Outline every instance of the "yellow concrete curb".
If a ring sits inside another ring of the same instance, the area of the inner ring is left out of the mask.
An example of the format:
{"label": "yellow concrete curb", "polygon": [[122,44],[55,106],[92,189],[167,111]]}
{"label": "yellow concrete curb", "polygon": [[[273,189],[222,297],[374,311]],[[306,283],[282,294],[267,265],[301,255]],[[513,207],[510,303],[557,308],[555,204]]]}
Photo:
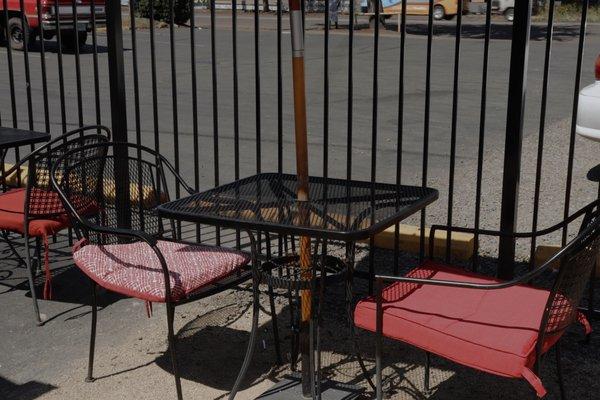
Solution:
{"label": "yellow concrete curb", "polygon": [[[535,266],[538,267],[542,265],[553,256],[562,248],[558,245],[537,245],[534,256],[535,262]],[[600,276],[600,254],[596,263],[596,276]],[[554,262],[552,266],[554,268],[558,268],[559,265],[558,262]]]}
{"label": "yellow concrete curb", "polygon": [[[18,187],[17,171],[15,171],[6,177],[6,184],[11,187]],[[20,169],[20,175],[21,179],[20,184],[21,187],[26,187],[28,176],[28,169],[26,166],[22,166],[18,169]],[[4,171],[7,171],[13,168],[14,164],[8,163],[4,163]]]}
{"label": "yellow concrete curb", "polygon": [[[471,259],[474,252],[474,235],[466,233],[453,232],[451,236],[451,254],[453,259],[463,261]],[[418,254],[420,249],[420,240],[421,232],[420,227],[409,225],[401,224],[399,231],[399,246],[401,250],[409,253]],[[375,236],[375,246],[381,248],[390,249],[394,249],[395,231],[393,226]],[[434,256],[441,257],[445,256],[446,246],[447,232],[443,231],[436,231],[434,242]],[[429,246],[429,239],[430,229],[426,228],[424,233],[425,239],[425,250],[428,254]]]}

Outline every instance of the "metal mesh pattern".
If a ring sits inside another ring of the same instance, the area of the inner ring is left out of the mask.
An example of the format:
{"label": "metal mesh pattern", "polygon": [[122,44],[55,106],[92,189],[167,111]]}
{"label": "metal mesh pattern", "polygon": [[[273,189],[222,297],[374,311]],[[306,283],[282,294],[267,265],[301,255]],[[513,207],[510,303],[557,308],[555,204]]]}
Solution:
{"label": "metal mesh pattern", "polygon": [[592,271],[600,254],[600,226],[596,216],[595,229],[586,237],[581,237],[581,245],[574,248],[573,252],[565,258],[561,267],[560,271],[549,299],[547,311],[547,323],[544,331],[547,334],[557,334],[562,332],[572,323],[577,319],[578,307],[584,291],[588,283]]}
{"label": "metal mesh pattern", "polygon": [[[50,176],[51,167],[56,161],[61,156],[72,150],[80,148],[87,145],[105,142],[108,140],[105,136],[93,134],[94,135],[85,135],[81,132],[72,133],[64,136],[59,140],[50,143],[42,148],[29,159],[28,173],[27,198],[26,208],[28,211],[29,218],[50,218],[61,215],[64,215],[65,211],[58,195],[51,189]],[[80,157],[85,157],[89,155],[89,152],[81,152]]]}
{"label": "metal mesh pattern", "polygon": [[437,199],[438,191],[428,188],[396,185],[311,177],[309,183],[309,202],[298,202],[296,198],[297,180],[295,175],[267,173],[257,175],[164,205],[159,208],[163,215],[198,222],[214,223],[225,226],[281,232],[303,233],[314,236],[321,235],[336,239],[355,239],[359,236],[366,237],[403,219]]}
{"label": "metal mesh pattern", "polygon": [[[143,158],[148,155],[143,152],[123,158],[108,153],[108,146],[97,146],[72,153],[63,159],[63,164],[67,165],[61,188],[71,206],[88,224],[102,227],[131,229],[144,232],[152,236],[160,237],[164,231],[162,222],[155,211],[156,205],[169,200],[160,159],[150,155],[151,161]],[[106,235],[96,232],[83,232],[83,236],[96,245],[123,242],[123,238],[118,238],[113,235]],[[95,151],[96,155],[91,157],[83,152]]]}

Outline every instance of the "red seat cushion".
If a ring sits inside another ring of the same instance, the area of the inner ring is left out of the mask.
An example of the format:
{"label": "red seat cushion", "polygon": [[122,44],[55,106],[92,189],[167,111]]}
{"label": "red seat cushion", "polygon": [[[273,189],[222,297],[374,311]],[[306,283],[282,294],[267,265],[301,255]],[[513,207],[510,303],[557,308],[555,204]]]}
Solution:
{"label": "red seat cushion", "polygon": [[[101,286],[113,291],[129,296],[153,302],[164,302],[166,298],[164,280],[161,265],[154,251],[144,242],[107,245],[86,245],[76,250],[73,255],[76,265]],[[250,259],[246,254],[231,250],[215,247],[187,244],[160,240],[157,245],[164,257],[170,273],[170,284],[173,301],[182,299],[201,288],[223,278],[247,264]]]}
{"label": "red seat cushion", "polygon": [[[0,193],[0,230],[6,230],[19,233],[24,234],[25,218],[24,207],[27,192],[25,188],[21,188],[11,190],[5,193]],[[50,219],[34,219],[29,221],[28,228],[28,234],[33,237],[52,235],[69,226],[69,219],[66,212]],[[53,211],[60,203],[60,199],[57,193],[48,190],[44,195],[44,201],[52,203]],[[64,211],[61,204],[59,208]],[[43,190],[41,189],[31,189],[34,190]]]}
{"label": "red seat cushion", "polygon": [[[549,296],[549,291],[521,285],[498,290],[482,290],[430,285],[419,285],[397,282],[385,288],[383,292],[383,335],[402,341],[464,365],[501,376],[525,378],[537,388],[539,394],[543,387],[536,385],[539,381],[530,371],[535,361],[535,351],[541,319]],[[410,272],[409,276],[431,279],[485,283],[496,283],[494,279],[466,272],[462,270],[429,261]],[[355,325],[376,332],[376,302],[374,298],[368,298],[358,303],[355,312]],[[544,351],[559,339],[559,335],[548,337]]]}

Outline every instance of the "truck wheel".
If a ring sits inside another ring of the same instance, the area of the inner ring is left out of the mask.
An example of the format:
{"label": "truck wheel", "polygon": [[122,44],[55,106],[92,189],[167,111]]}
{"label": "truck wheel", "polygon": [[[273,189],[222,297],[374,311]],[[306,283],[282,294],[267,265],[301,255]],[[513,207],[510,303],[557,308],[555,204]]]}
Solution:
{"label": "truck wheel", "polygon": [[436,20],[441,20],[445,18],[445,9],[442,7],[444,6],[436,5],[433,9],[433,18]]}
{"label": "truck wheel", "polygon": [[509,8],[504,12],[504,16],[506,20],[512,22],[514,19],[514,8]]}
{"label": "truck wheel", "polygon": [[[62,46],[65,50],[74,51],[76,47],[77,43],[74,31],[63,31],[61,37]],[[77,32],[78,38],[79,49],[80,51],[85,48],[85,46],[87,39],[87,32]]]}
{"label": "truck wheel", "polygon": [[35,33],[29,30],[26,22],[24,27],[20,17],[14,17],[9,19],[8,23],[9,41],[12,49],[19,51],[24,50],[25,40],[25,36],[27,39],[28,49],[31,49],[34,43],[36,38]]}

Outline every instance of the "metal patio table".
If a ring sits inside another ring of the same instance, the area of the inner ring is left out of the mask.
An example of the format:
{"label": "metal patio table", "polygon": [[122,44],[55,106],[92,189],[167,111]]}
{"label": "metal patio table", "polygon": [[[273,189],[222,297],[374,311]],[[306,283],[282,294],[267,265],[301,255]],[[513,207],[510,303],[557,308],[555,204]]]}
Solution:
{"label": "metal patio table", "polygon": [[[0,127],[0,177],[4,177],[5,170],[4,165],[5,158],[9,149],[27,145],[31,145],[43,142],[48,142],[51,138],[50,133],[32,131],[6,127]],[[3,182],[2,186],[5,186]]]}
{"label": "metal patio table", "polygon": [[[356,242],[367,239],[423,209],[438,198],[438,191],[431,188],[314,177],[309,178],[309,201],[299,203],[296,196],[298,180],[296,175],[273,173],[263,173],[158,206],[157,211],[161,217],[181,221],[186,221],[245,231],[250,236],[252,251],[256,257],[258,250],[253,232],[310,237],[318,241],[337,241],[346,244],[345,271],[335,270],[335,275],[344,272],[350,284],[354,262],[354,248]],[[232,392],[233,397],[237,391],[251,359],[258,322],[258,286],[261,280],[268,282],[270,290],[280,282],[279,287],[285,287],[285,282],[254,265],[254,309],[252,333],[244,364]],[[320,391],[321,384],[318,368],[313,368],[314,340],[310,340],[308,352],[311,356],[310,371],[303,359],[302,386],[311,385],[313,396]],[[298,289],[315,291],[314,278],[301,285]],[[314,267],[310,278],[321,276],[327,278],[327,273],[322,265],[321,275]],[[291,392],[281,396],[272,398],[289,398]],[[313,255],[313,265],[320,258]],[[351,290],[351,286],[347,284],[347,291]]]}

